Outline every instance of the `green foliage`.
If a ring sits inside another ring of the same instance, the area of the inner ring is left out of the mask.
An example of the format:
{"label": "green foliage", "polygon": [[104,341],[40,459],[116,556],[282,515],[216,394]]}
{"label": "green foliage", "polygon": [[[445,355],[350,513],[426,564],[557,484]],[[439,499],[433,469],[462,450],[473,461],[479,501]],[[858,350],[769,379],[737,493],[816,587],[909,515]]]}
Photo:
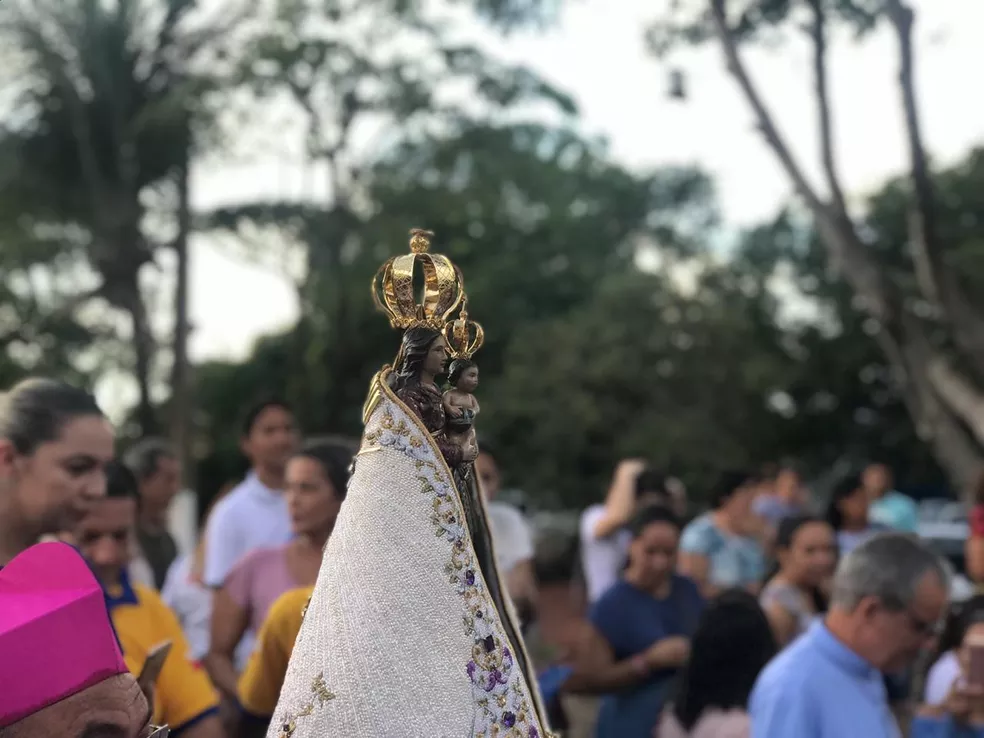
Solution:
{"label": "green foliage", "polygon": [[526,321],[561,314],[589,299],[604,276],[631,271],[638,244],[654,244],[691,253],[700,248],[692,236],[716,221],[710,184],[699,172],[668,170],[640,177],[612,164],[600,147],[581,140],[571,132],[530,125],[468,127],[453,139],[433,139],[406,145],[381,164],[373,192],[383,218],[375,223],[405,224],[400,230],[388,225],[388,240],[409,223],[422,223],[439,234],[441,247],[466,273],[471,309],[492,338],[483,353],[483,367],[495,375],[502,365],[500,340]]}
{"label": "green foliage", "polygon": [[[546,106],[569,123],[576,110],[571,98],[522,66],[502,64],[475,47],[451,43],[448,29],[421,0],[277,0],[255,24],[229,12],[196,25],[196,0],[5,0],[0,6],[0,76],[13,104],[0,138],[0,383],[34,370],[88,379],[117,356],[110,348],[116,329],[104,310],[80,310],[94,297],[131,310],[139,270],[167,246],[173,227],[149,227],[147,215],[174,215],[166,187],[190,148],[200,152],[215,141],[215,115],[229,91],[249,89],[251,106],[290,99],[307,121],[307,154],[329,170],[331,195],[325,202],[253,202],[198,216],[198,228],[237,234],[261,230],[304,252],[304,275],[297,286],[302,318],[288,330],[259,340],[247,362],[207,362],[196,369],[195,420],[200,489],[207,496],[244,470],[238,449],[240,416],[251,400],[275,392],[294,404],[305,432],[356,435],[368,380],[395,352],[399,337],[371,307],[369,282],[382,260],[406,250],[407,228],[421,225],[437,232],[436,249],[452,257],[466,275],[472,316],[485,326],[479,432],[498,448],[509,480],[542,504],[579,505],[599,498],[617,457],[640,454],[684,477],[699,500],[716,471],[794,455],[817,472],[843,460],[887,453],[909,479],[936,481],[939,473],[914,435],[893,378],[845,284],[832,274],[809,222],[792,209],[748,232],[727,256],[707,249],[718,224],[711,182],[691,168],[636,173],[614,163],[601,143],[584,139],[571,126],[528,123],[532,108]],[[964,163],[938,174],[940,237],[971,294],[984,282],[984,152],[975,151]],[[906,241],[910,191],[900,181],[873,195],[862,224],[888,274],[917,301]],[[743,42],[778,41],[804,19],[805,5],[786,0],[751,0],[728,10]],[[656,52],[708,38],[704,2],[681,0],[650,34]],[[542,0],[457,0],[500,29],[549,22],[557,4]],[[827,0],[825,10],[841,26],[865,34],[880,20],[878,0]],[[367,120],[381,133],[377,145],[356,148],[351,131]]]}
{"label": "green foliage", "polygon": [[769,408],[769,397],[782,382],[782,369],[790,362],[776,347],[777,331],[755,308],[762,297],[745,295],[734,272],[710,267],[690,296],[668,278],[633,271],[598,283],[593,297],[567,315],[521,327],[510,343],[502,375],[488,388],[482,427],[490,429],[509,469],[519,472],[516,481],[540,501],[582,505],[601,497],[615,459],[639,455],[682,475],[699,499],[713,475],[724,468],[754,465],[776,453],[777,414]]}
{"label": "green foliage", "polygon": [[[215,366],[199,378],[200,398],[209,398],[213,385],[225,398],[253,397],[270,387],[285,388],[308,432],[358,433],[367,380],[395,354],[398,337],[372,308],[368,286],[381,261],[406,249],[408,226],[423,225],[438,233],[436,248],[454,258],[466,275],[472,313],[486,328],[488,340],[481,357],[485,376],[494,377],[502,371],[503,357],[517,328],[531,321],[549,321],[590,300],[606,275],[634,273],[634,243],[639,241],[679,247],[681,253],[696,253],[695,232],[715,220],[709,182],[695,171],[672,170],[637,177],[610,163],[603,149],[580,139],[571,132],[532,125],[468,125],[452,137],[424,136],[393,149],[373,168],[369,190],[376,216],[361,224],[347,221],[351,214],[285,205],[257,206],[248,216],[262,223],[283,222],[319,256],[304,288],[307,310],[296,328],[276,342],[286,353],[267,363],[269,344],[257,348],[258,364],[276,368],[267,374],[252,364],[239,375],[235,366]],[[240,409],[203,402],[209,413],[205,428],[228,427]],[[246,212],[216,212],[214,222],[234,227]],[[354,234],[343,258],[327,258],[321,249],[336,253],[344,234]],[[225,479],[209,479],[206,486],[213,489]],[[231,462],[218,462],[218,468],[232,468]]]}
{"label": "green foliage", "polygon": [[[52,307],[62,320],[70,320],[102,338],[102,345],[91,347],[104,358],[115,356],[123,345],[122,365],[134,374],[141,391],[139,421],[146,432],[155,431],[156,421],[150,388],[157,375],[157,345],[140,282],[141,270],[155,261],[159,249],[170,245],[178,207],[167,201],[171,186],[213,118],[212,95],[224,81],[225,36],[242,16],[233,8],[225,6],[223,17],[201,25],[200,4],[194,0],[122,0],[110,4],[88,0],[10,0],[0,5],[0,79],[9,108],[4,111],[8,124],[0,133],[0,244],[4,261],[28,253],[39,271],[60,273],[73,268],[75,290],[60,295],[62,304]],[[102,331],[100,324],[118,320],[122,314],[130,319],[132,344],[107,345],[120,331]],[[148,200],[163,204],[158,208],[148,207]],[[146,216],[158,216],[152,225]]]}
{"label": "green foliage", "polygon": [[[523,125],[466,127],[455,137],[418,140],[392,151],[372,173],[376,217],[359,227],[359,245],[343,275],[292,332],[260,342],[253,358],[244,364],[203,367],[199,395],[208,438],[227,439],[206,462],[214,489],[239,467],[230,433],[246,399],[273,388],[289,388],[308,432],[357,433],[367,380],[393,355],[398,337],[372,309],[367,289],[369,278],[382,259],[404,250],[407,225],[424,225],[438,231],[436,247],[462,265],[472,299],[472,315],[486,326],[489,341],[479,357],[482,369],[480,434],[497,448],[510,484],[523,488],[537,504],[577,506],[600,498],[615,460],[624,455],[642,455],[682,476],[698,501],[717,470],[787,457],[799,459],[810,475],[824,475],[841,463],[859,463],[873,456],[889,459],[907,485],[943,486],[941,473],[914,432],[892,373],[871,338],[867,318],[855,308],[849,288],[826,267],[825,255],[807,219],[792,209],[748,232],[727,259],[701,251],[699,237],[715,220],[709,185],[698,173],[668,170],[641,177],[615,166],[599,147],[562,130]],[[973,151],[965,161],[938,174],[947,243],[970,266],[965,277],[976,285],[984,226],[978,216],[984,156]],[[897,240],[904,231],[907,194],[893,181],[872,196],[864,224],[874,246],[900,277],[907,273],[905,248]],[[312,344],[324,345],[322,398],[313,403],[299,370]],[[636,248],[659,239],[665,266],[655,273],[637,268]],[[329,330],[338,304],[344,304],[348,331],[340,344]]]}

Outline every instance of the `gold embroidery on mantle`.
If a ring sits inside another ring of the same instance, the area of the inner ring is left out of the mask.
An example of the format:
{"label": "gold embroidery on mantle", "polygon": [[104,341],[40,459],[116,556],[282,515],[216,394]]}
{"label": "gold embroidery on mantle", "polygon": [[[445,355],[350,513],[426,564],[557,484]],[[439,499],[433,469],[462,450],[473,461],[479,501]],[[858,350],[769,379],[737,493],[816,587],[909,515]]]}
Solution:
{"label": "gold embroidery on mantle", "polygon": [[411,433],[411,427],[407,422],[403,420],[396,422],[391,413],[387,411],[384,414],[379,425],[379,430],[365,433],[364,438],[367,445],[374,447],[378,445],[385,432],[390,432],[405,439],[410,446],[416,449],[421,449],[424,445],[423,441],[418,437]]}
{"label": "gold embroidery on mantle", "polygon": [[437,538],[447,541],[450,546],[450,556],[443,568],[448,580],[462,598],[465,610],[462,614],[465,632],[474,639],[471,657],[464,669],[471,683],[475,709],[471,736],[475,738],[549,738],[553,734],[542,732],[538,721],[534,688],[526,684],[500,624],[495,619],[496,607],[488,592],[478,563],[474,556],[462,506],[448,470],[442,459],[423,437],[420,425],[409,411],[396,402],[395,406],[404,410],[409,419],[397,419],[390,408],[384,408],[375,428],[367,427],[364,440],[366,446],[383,447],[402,453],[414,462],[421,493],[430,497],[431,519]]}
{"label": "gold embroidery on mantle", "polygon": [[328,702],[335,699],[336,695],[329,690],[323,674],[321,672],[313,681],[311,687],[312,699],[301,707],[295,716],[288,716],[283,721],[279,738],[292,738],[296,730],[298,720],[312,715],[315,709],[322,707]]}

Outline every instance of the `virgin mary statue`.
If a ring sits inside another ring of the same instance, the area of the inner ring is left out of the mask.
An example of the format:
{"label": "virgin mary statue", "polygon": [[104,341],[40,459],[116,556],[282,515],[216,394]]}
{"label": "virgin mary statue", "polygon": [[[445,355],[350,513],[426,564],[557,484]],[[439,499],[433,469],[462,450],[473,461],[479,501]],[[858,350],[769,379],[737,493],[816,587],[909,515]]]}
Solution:
{"label": "virgin mary statue", "polygon": [[[429,253],[431,233],[413,230],[410,253],[387,261],[372,284],[374,300],[404,334],[396,360],[373,377],[363,415],[365,429],[346,499],[325,552],[319,576],[295,646],[268,738],[546,738],[551,735],[516,618],[498,573],[484,503],[470,465],[478,453],[473,441],[458,443],[446,427],[448,419],[436,381],[443,374],[449,357],[469,360],[482,343],[482,329],[468,319],[461,273],[446,257]],[[423,271],[423,292],[420,301],[414,288],[414,268]]]}

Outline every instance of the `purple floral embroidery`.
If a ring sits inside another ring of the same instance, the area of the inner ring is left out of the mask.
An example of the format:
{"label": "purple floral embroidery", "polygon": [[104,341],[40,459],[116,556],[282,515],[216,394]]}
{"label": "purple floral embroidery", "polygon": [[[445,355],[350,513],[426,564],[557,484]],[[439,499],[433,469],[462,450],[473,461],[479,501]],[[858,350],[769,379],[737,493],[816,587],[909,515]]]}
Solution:
{"label": "purple floral embroidery", "polygon": [[451,543],[451,556],[446,568],[451,583],[462,596],[466,607],[464,619],[466,630],[475,640],[471,658],[465,669],[472,684],[477,709],[473,729],[474,738],[541,738],[535,712],[531,706],[528,690],[518,670],[514,669],[514,657],[505,643],[501,626],[485,617],[485,612],[495,612],[475,564],[474,555],[468,543],[467,532],[459,514],[459,503],[453,489],[432,460],[433,451],[404,420],[396,421],[391,407],[382,412],[378,431],[366,433],[366,441],[398,451],[415,461],[422,492],[431,496],[433,504],[432,520],[438,536]]}

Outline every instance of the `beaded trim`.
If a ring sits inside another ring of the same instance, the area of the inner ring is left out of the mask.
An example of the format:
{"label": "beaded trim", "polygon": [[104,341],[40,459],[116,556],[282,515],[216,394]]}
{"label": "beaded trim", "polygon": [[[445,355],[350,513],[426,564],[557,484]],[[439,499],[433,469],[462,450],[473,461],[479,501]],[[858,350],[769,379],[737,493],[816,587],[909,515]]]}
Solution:
{"label": "beaded trim", "polygon": [[504,633],[495,621],[495,606],[485,587],[479,568],[468,542],[463,513],[457,494],[438,465],[432,461],[433,449],[417,434],[415,425],[394,418],[391,408],[386,408],[378,422],[366,428],[365,443],[398,451],[414,461],[422,493],[431,497],[433,511],[431,517],[437,536],[450,543],[450,556],[445,568],[449,583],[455,587],[465,604],[464,625],[466,633],[474,638],[471,658],[464,667],[472,685],[472,692],[477,708],[473,724],[473,738],[542,738],[520,670],[514,667],[514,657],[506,643]]}

